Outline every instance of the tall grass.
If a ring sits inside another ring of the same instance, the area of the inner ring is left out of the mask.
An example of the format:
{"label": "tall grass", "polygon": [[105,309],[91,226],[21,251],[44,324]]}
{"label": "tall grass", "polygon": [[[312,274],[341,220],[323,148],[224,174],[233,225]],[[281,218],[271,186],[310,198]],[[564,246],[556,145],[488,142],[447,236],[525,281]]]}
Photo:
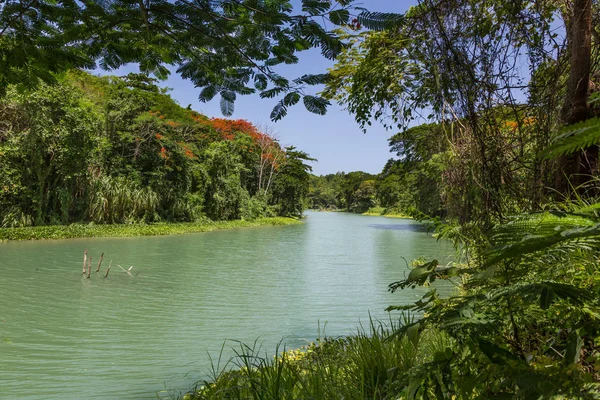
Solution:
{"label": "tall grass", "polygon": [[225,365],[221,365],[221,356],[213,367],[211,380],[200,383],[189,393],[181,397],[186,400],[213,399],[259,399],[263,400],[288,399],[377,399],[398,398],[409,386],[411,369],[432,360],[435,353],[453,346],[450,339],[435,331],[422,332],[418,341],[405,336],[394,335],[398,325],[371,321],[368,328],[360,327],[355,334],[337,339],[325,338],[296,350],[287,350],[280,345],[275,348],[276,356],[269,356],[256,342],[252,345],[239,343],[234,355]]}
{"label": "tall grass", "polygon": [[138,222],[153,216],[156,212],[159,204],[158,194],[148,187],[139,187],[133,182],[123,177],[117,177],[103,176],[94,181],[90,191],[89,206],[88,215],[90,220],[96,223],[115,223]]}

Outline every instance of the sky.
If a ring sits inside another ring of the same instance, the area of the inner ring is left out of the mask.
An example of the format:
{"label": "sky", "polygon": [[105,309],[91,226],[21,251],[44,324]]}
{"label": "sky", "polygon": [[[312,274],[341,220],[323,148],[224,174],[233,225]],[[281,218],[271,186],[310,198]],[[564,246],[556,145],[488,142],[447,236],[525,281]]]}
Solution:
{"label": "sky", "polygon": [[[306,152],[318,161],[312,164],[315,175],[322,175],[339,172],[364,171],[370,173],[379,173],[388,159],[394,155],[389,150],[387,139],[397,132],[386,130],[374,122],[365,135],[355,121],[353,116],[336,104],[329,107],[326,116],[315,115],[305,110],[302,102],[288,109],[288,115],[276,123],[271,122],[269,116],[278,99],[261,99],[257,94],[245,96],[239,96],[235,103],[235,112],[231,118],[248,120],[258,126],[270,125],[283,146],[293,145],[298,149]],[[222,117],[219,104],[219,96],[206,104],[197,100],[201,89],[173,73],[162,85],[171,88],[170,95],[184,107],[190,104],[191,108],[210,117]],[[280,68],[279,73],[287,78],[295,78],[308,73],[323,73],[335,62],[325,59],[317,49],[299,53],[300,63]],[[372,11],[393,12],[403,12],[416,3],[416,0],[363,0],[360,5]],[[126,66],[116,71],[111,71],[110,74],[121,75],[137,71],[136,66]],[[300,0],[292,0],[293,5],[299,4]]]}

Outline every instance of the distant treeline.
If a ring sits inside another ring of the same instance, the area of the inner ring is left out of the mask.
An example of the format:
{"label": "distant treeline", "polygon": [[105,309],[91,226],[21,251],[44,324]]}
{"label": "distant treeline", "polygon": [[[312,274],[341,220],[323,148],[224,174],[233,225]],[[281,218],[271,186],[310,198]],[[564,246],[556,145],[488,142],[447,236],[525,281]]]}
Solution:
{"label": "distant treeline", "polygon": [[390,150],[398,156],[387,161],[381,173],[376,175],[358,171],[348,173],[340,172],[333,174],[319,176],[311,175],[308,197],[309,207],[314,209],[341,210],[358,213],[363,213],[375,207],[380,208],[382,213],[414,215],[442,216],[446,213],[443,198],[442,176],[446,166],[443,162],[447,150],[444,145],[443,136],[438,125],[426,124],[398,133],[389,139]]}
{"label": "distant treeline", "polygon": [[72,223],[76,222],[119,223],[174,221],[249,219],[265,216],[292,216],[301,214],[308,185],[310,168],[305,162],[311,160],[307,154],[292,147],[282,148],[275,138],[246,121],[211,118],[180,106],[150,78],[133,73],[125,77],[99,77],[80,71],[71,71],[60,77],[57,84],[24,93],[11,86],[0,102],[0,227],[10,227]]}

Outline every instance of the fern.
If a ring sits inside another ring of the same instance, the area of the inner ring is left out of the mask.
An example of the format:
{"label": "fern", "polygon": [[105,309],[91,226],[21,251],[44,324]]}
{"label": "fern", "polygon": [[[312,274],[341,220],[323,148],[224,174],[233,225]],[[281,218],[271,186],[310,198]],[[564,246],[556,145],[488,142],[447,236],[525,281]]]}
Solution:
{"label": "fern", "polygon": [[572,285],[549,281],[545,281],[528,284],[518,284],[490,291],[488,295],[490,301],[496,302],[502,299],[511,298],[517,296],[529,302],[539,302],[540,308],[544,310],[549,308],[552,303],[557,299],[566,300],[574,304],[581,305],[589,301],[593,300],[593,296],[586,290]]}
{"label": "fern", "polygon": [[568,229],[585,226],[591,226],[598,222],[595,218],[585,216],[578,214],[569,213],[557,211],[547,211],[549,212],[534,213],[519,215],[507,223],[496,227],[492,232],[490,240],[492,244],[498,246],[517,242],[529,235],[548,236],[554,235],[558,229]]}
{"label": "fern", "polygon": [[552,159],[557,157],[574,153],[600,143],[600,118],[597,117],[565,127],[555,139],[553,144],[546,149],[547,153],[545,159]]}
{"label": "fern", "polygon": [[559,243],[588,238],[595,238],[600,237],[600,222],[590,226],[577,227],[572,229],[558,230],[554,235],[548,236],[539,235],[531,236],[527,236],[519,242],[513,243],[507,245],[494,247],[488,252],[488,260],[485,266],[490,266],[498,263],[504,260],[517,258],[523,255],[540,251],[545,250]]}

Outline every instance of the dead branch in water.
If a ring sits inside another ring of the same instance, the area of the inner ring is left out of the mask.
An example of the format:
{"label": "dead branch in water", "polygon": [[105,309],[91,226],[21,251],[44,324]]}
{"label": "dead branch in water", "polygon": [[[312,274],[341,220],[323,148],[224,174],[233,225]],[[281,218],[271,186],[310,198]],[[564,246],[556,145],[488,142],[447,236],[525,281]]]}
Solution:
{"label": "dead branch in water", "polygon": [[134,267],[132,266],[127,270],[126,270],[121,266],[117,264],[117,266],[123,270],[123,272],[124,272],[130,275],[130,276],[134,276],[130,273],[130,270]]}
{"label": "dead branch in water", "polygon": [[109,263],[109,266],[104,277],[105,279],[108,275],[112,264],[112,258]]}
{"label": "dead branch in water", "polygon": [[100,259],[97,266],[96,272],[99,272],[101,266],[102,260],[103,262],[103,257],[104,253],[102,253],[100,257]]}
{"label": "dead branch in water", "polygon": [[84,252],[83,267],[82,271],[82,275],[84,275],[86,273],[87,257],[88,250],[86,249]]}

